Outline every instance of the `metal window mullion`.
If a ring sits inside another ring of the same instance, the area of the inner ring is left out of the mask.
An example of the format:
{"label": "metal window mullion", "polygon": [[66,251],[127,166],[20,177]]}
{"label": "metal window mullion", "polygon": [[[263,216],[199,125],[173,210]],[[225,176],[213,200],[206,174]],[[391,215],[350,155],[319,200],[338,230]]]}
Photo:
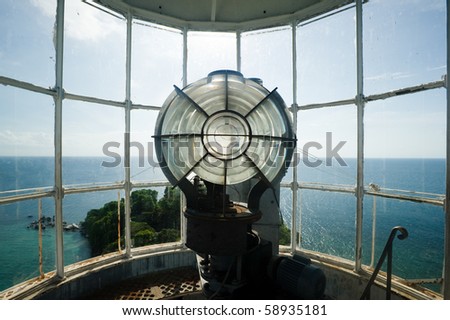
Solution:
{"label": "metal window mullion", "polygon": [[297,108],[300,110],[309,110],[314,109],[325,108],[343,106],[348,106],[353,105],[357,102],[356,101],[353,97],[353,99],[349,99],[333,101],[332,102],[320,103],[314,104],[302,105]]}
{"label": "metal window mullion", "polygon": [[41,87],[28,82],[22,81],[7,77],[3,76],[0,76],[0,84],[7,86],[12,86],[16,88],[22,89],[38,93],[49,95],[55,98],[56,94],[56,93],[53,89]]}
{"label": "metal window mullion", "polygon": [[[296,235],[299,234],[301,240],[301,216],[299,216],[297,220],[298,196],[298,181],[297,150],[297,146],[295,146],[294,151],[292,187],[291,186],[292,195],[291,228],[291,251],[293,255],[296,251],[298,246]],[[293,130],[296,138],[297,132],[297,118],[298,114],[297,95],[297,23],[296,21],[291,24],[292,30],[292,79],[293,99],[292,108],[291,108],[293,115]]]}
{"label": "metal window mullion", "polygon": [[189,29],[185,28],[183,30],[183,64],[182,68],[183,76],[183,88],[187,86],[187,73],[188,53],[188,30]]}
{"label": "metal window mullion", "polygon": [[[188,52],[188,29],[185,27],[183,30],[183,55],[182,70],[183,88],[187,86],[187,74]],[[184,215],[184,209],[186,206],[187,201],[184,193],[180,190],[180,238],[183,244],[186,242],[186,232],[187,224],[186,219]]]}
{"label": "metal window mullion", "polygon": [[81,95],[69,93],[70,92],[65,92],[64,94],[66,99],[78,101],[82,101],[86,102],[99,104],[106,105],[123,108],[124,108],[126,103],[117,101],[109,100],[93,97]]}
{"label": "metal window mullion", "polygon": [[56,77],[55,84],[56,95],[54,97],[55,108],[54,139],[55,152],[54,167],[55,182],[54,186],[55,192],[54,196],[55,202],[55,222],[56,244],[55,252],[56,256],[56,276],[60,278],[64,278],[64,254],[63,231],[63,197],[62,174],[62,112],[63,90],[63,52],[64,30],[64,12],[65,0],[58,0],[57,4],[56,23],[56,45],[55,49],[56,53],[55,68]]}
{"label": "metal window mullion", "polygon": [[242,38],[241,31],[237,31],[236,34],[236,55],[237,71],[240,72],[241,72],[241,65],[242,61],[241,54],[241,40]]}
{"label": "metal window mullion", "polygon": [[362,260],[362,236],[363,208],[364,186],[364,106],[363,83],[363,25],[362,21],[363,15],[363,0],[356,0],[356,42],[357,76],[357,93],[356,97],[357,113],[357,163],[356,200],[356,214],[355,255],[355,271],[358,272],[361,270]]}
{"label": "metal window mullion", "polygon": [[450,201],[449,203],[450,195],[450,126],[450,93],[448,87],[448,79],[450,72],[450,20],[449,22],[450,8],[447,0],[446,10],[447,15],[447,70],[446,83],[447,93],[446,97],[447,101],[446,134],[446,190],[445,213],[445,223],[444,246],[444,255],[443,278],[443,286],[442,293],[444,299],[450,299]]}
{"label": "metal window mullion", "polygon": [[125,121],[124,148],[125,180],[125,187],[125,253],[127,257],[131,257],[131,186],[130,157],[130,149],[131,111],[131,56],[132,34],[132,16],[129,12],[127,15],[127,25],[126,48],[126,94]]}
{"label": "metal window mullion", "polygon": [[17,202],[26,200],[39,199],[47,197],[53,197],[55,196],[55,192],[56,191],[52,190],[51,191],[33,192],[34,193],[20,195],[4,197],[0,198],[0,205],[3,205]]}
{"label": "metal window mullion", "polygon": [[446,86],[446,79],[421,84],[413,86],[402,88],[396,90],[385,92],[378,94],[373,94],[365,97],[365,101],[368,102],[387,99],[389,98],[396,97],[403,95],[411,94],[425,91],[435,89],[442,88]]}

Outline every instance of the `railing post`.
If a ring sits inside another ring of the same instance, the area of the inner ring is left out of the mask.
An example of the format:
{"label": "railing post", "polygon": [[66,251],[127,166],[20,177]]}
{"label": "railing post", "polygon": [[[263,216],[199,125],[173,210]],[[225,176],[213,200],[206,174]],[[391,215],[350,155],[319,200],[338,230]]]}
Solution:
{"label": "railing post", "polygon": [[[373,267],[375,259],[374,260],[375,254],[376,233],[376,217],[377,213],[376,204],[376,195],[373,195],[372,219],[372,241],[371,254],[371,258],[370,267]],[[380,187],[374,183],[370,183],[369,186],[370,190],[375,191],[380,191]]]}
{"label": "railing post", "polygon": [[392,261],[393,241],[398,230],[401,234],[396,237],[401,240],[405,239],[409,236],[407,231],[404,227],[398,226],[392,229],[389,237],[382,253],[371,277],[367,284],[365,289],[360,299],[370,299],[370,290],[383,264],[386,257],[386,255],[388,259],[387,264],[387,272],[386,295],[386,299],[390,301],[391,295],[391,290],[392,268]]}

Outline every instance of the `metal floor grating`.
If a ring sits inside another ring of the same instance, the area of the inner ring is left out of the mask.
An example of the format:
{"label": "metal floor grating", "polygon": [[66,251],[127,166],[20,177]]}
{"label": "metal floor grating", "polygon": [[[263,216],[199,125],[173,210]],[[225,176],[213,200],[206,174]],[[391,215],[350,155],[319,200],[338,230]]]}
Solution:
{"label": "metal floor grating", "polygon": [[186,295],[192,293],[199,293],[202,291],[198,271],[193,268],[179,268],[152,273],[144,276],[123,281],[111,286],[106,287],[84,298],[95,300],[146,300],[173,299],[179,296]]}

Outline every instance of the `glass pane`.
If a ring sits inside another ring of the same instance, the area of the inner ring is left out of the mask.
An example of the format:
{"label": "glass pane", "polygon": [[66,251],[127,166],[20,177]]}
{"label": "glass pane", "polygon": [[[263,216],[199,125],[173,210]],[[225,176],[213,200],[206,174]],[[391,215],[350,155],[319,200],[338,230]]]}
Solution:
{"label": "glass pane", "polygon": [[0,156],[52,156],[54,152],[53,132],[54,126],[54,106],[53,99],[47,96],[11,87],[0,86],[0,97],[2,102],[0,105],[1,118],[0,116]]}
{"label": "glass pane", "polygon": [[155,123],[158,115],[158,111],[150,110],[133,110],[131,116],[131,181],[146,181],[150,182],[161,181],[167,180],[166,179],[159,166],[157,157],[155,151],[155,145],[153,137],[155,133]]}
{"label": "glass pane", "polygon": [[[394,239],[393,248],[393,273],[403,278],[410,279],[436,279],[442,276],[444,245],[444,233],[445,217],[442,207],[379,197],[367,196],[365,200],[364,220],[363,264],[371,265],[373,214],[374,206],[376,215],[374,264],[376,264],[380,256],[393,227],[398,226],[406,227],[409,235],[405,240]],[[439,286],[435,285],[428,287],[439,292]],[[411,264],[411,256],[415,261]]]}
{"label": "glass pane", "polygon": [[440,80],[442,75],[446,74],[446,0],[432,0],[425,3],[418,1],[400,1],[380,0],[378,1],[370,1],[364,5],[364,54],[365,94],[379,93],[428,82]]}
{"label": "glass pane", "polygon": [[297,136],[298,140],[297,146],[299,155],[301,156],[300,160],[298,173],[299,181],[306,182],[353,185],[356,180],[356,107],[352,105],[350,106],[334,107],[309,110],[302,111],[298,113],[298,132]]}
{"label": "glass pane", "polygon": [[72,93],[120,101],[124,101],[125,97],[126,22],[81,1],[66,1],[65,15],[64,64],[64,80],[65,90]]}
{"label": "glass pane", "polygon": [[[415,172],[401,164],[397,165],[395,161],[386,162],[390,159],[441,159],[445,158],[446,138],[446,94],[444,90],[437,89],[424,92],[368,103],[365,109],[365,153],[367,158],[378,158],[387,160],[377,163],[379,171],[373,171],[374,175],[366,174],[366,181],[376,183],[383,187],[432,192],[437,189],[428,182],[429,176],[434,170],[433,166],[427,165],[423,162],[417,162],[414,166]],[[399,174],[406,170],[412,174],[410,178],[406,176],[400,178]],[[443,175],[437,180],[443,187]]]}
{"label": "glass pane", "polygon": [[300,196],[301,232],[300,247],[305,249],[317,251],[323,253],[354,260],[355,240],[355,210],[356,200],[354,194],[348,194],[329,192],[306,190],[300,190]]}
{"label": "glass pane", "polygon": [[291,245],[291,234],[290,234],[292,227],[292,190],[289,188],[280,188],[280,204],[279,202],[280,209],[280,216],[281,222],[280,220],[279,239],[279,245]]}
{"label": "glass pane", "polygon": [[235,33],[222,33],[200,32],[188,32],[188,68],[187,72],[188,78],[188,83],[196,81],[205,77],[212,71],[227,69],[230,70],[236,70],[236,37]]}
{"label": "glass pane", "polygon": [[[54,141],[53,137],[54,121],[54,103],[51,97],[5,86],[0,86],[0,98],[2,102],[0,106],[0,147],[0,191],[53,186],[54,182],[53,170],[54,166]],[[7,196],[13,194],[1,194],[0,196]]]}
{"label": "glass pane", "polygon": [[180,31],[171,29],[164,29],[160,26],[150,24],[135,20],[132,31],[132,81],[131,98],[134,103],[161,106],[173,89],[173,85],[182,86],[183,43],[183,37]]}
{"label": "glass pane", "polygon": [[176,242],[180,240],[180,192],[178,188],[168,187],[164,188],[138,189],[132,191],[131,198],[131,235],[133,247],[140,247],[148,245]]}
{"label": "glass pane", "polygon": [[[365,179],[369,191],[379,191],[395,197],[424,198],[432,200],[443,200],[445,191],[446,109],[446,94],[444,90],[437,89],[368,103],[365,109]],[[398,225],[405,227],[409,233],[409,237],[402,241],[394,241],[394,273],[408,279],[428,279],[441,277],[442,271],[444,232],[444,216],[442,207],[395,199],[367,196],[365,200],[364,240],[363,263],[368,264],[372,263],[371,254],[374,207],[376,215],[374,264],[377,260],[392,228]],[[412,255],[417,258],[414,264],[409,263]],[[426,286],[439,292],[439,286]]]}
{"label": "glass pane", "polygon": [[123,159],[124,119],[124,110],[120,108],[106,106],[83,102],[65,100],[63,107],[63,183],[68,184],[91,183],[114,182],[123,181],[123,169],[124,163]]}
{"label": "glass pane", "polygon": [[1,32],[0,37],[0,75],[18,79],[24,81],[45,87],[53,87],[55,83],[55,51],[53,42],[53,38],[56,10],[56,1],[21,1],[8,0],[0,2],[0,10],[1,14],[0,25]]}
{"label": "glass pane", "polygon": [[[36,277],[40,275],[39,258],[39,227],[38,200],[29,200],[0,206],[0,217],[1,221],[0,226],[0,262],[2,273],[0,280],[0,291],[26,280]],[[42,200],[42,218],[41,222],[42,238],[42,271],[45,273],[55,269],[55,230],[52,225],[54,214],[54,203],[53,199],[47,198]]]}
{"label": "glass pane", "polygon": [[326,18],[298,27],[297,33],[298,77],[298,100],[300,105],[315,103],[320,103],[354,98],[356,91],[356,66],[355,43],[355,10],[347,10]]}
{"label": "glass pane", "polygon": [[261,79],[265,87],[270,91],[276,88],[278,92],[289,107],[292,103],[292,30],[288,27],[269,29],[253,32],[243,33],[241,40],[241,56],[242,72],[245,77],[250,78],[255,77]]}
{"label": "glass pane", "polygon": [[[65,224],[64,242],[64,246],[72,249],[71,255],[65,264],[81,261],[88,258],[107,253],[117,251],[119,245],[118,241],[119,237],[118,223],[120,222],[121,250],[124,246],[124,239],[125,233],[124,229],[125,223],[124,194],[123,190],[114,190],[116,191],[96,192],[65,195],[63,205],[63,212]],[[121,199],[120,214],[120,220],[118,214],[119,212],[118,199]]]}

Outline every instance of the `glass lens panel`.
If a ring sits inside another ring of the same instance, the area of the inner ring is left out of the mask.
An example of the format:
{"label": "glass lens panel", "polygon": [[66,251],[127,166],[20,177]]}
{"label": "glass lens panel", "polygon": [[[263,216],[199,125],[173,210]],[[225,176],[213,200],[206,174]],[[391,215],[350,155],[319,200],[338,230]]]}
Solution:
{"label": "glass lens panel", "polygon": [[159,115],[156,134],[161,145],[164,159],[175,180],[179,180],[193,171],[203,179],[216,184],[234,184],[245,181],[256,174],[269,183],[274,181],[288,157],[293,136],[291,128],[291,122],[285,105],[276,92],[269,92],[255,81],[243,78],[241,74],[233,72],[220,72],[211,74],[204,78],[187,86],[184,90],[176,89],[165,103]]}

